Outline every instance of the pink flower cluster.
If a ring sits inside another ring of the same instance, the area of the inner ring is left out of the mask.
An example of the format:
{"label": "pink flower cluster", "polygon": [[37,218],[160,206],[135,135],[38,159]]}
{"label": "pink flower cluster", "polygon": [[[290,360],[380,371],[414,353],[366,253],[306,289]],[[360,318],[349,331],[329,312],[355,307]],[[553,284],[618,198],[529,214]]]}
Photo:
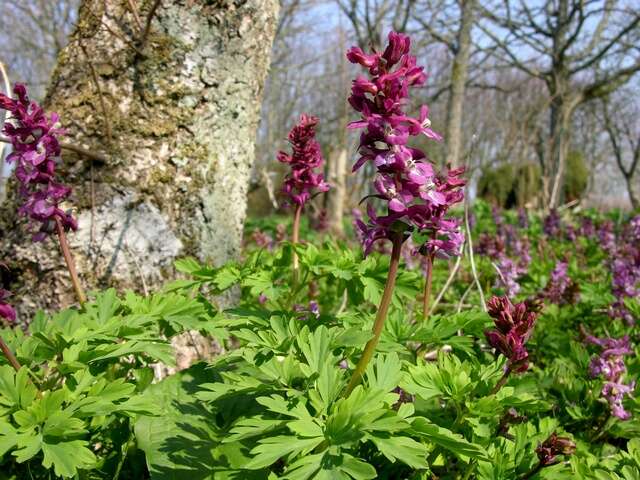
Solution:
{"label": "pink flower cluster", "polygon": [[0,317],[6,320],[10,323],[14,323],[16,320],[16,313],[12,306],[6,301],[11,295],[7,290],[0,288]]}
{"label": "pink flower cluster", "polygon": [[280,162],[290,165],[291,170],[285,178],[282,189],[283,193],[288,196],[291,201],[297,205],[303,206],[311,197],[313,191],[324,192],[329,191],[329,186],[324,180],[323,174],[314,172],[317,168],[321,168],[324,162],[319,144],[315,139],[315,129],[319,118],[302,114],[299,123],[293,127],[289,133],[288,138],[292,148],[292,154],[288,154],[282,151],[278,153],[277,158]]}
{"label": "pink flower cluster", "polygon": [[507,297],[494,297],[487,302],[488,313],[494,319],[495,329],[484,332],[489,344],[508,359],[507,371],[519,373],[525,372],[528,368],[528,352],[525,345],[532,333],[539,309],[539,304],[525,302],[514,305]]}
{"label": "pink flower cluster", "polygon": [[635,385],[635,381],[628,384],[623,383],[622,379],[626,372],[626,368],[623,357],[626,355],[632,355],[633,351],[630,345],[628,335],[618,339],[610,338],[597,338],[588,334],[585,339],[587,343],[599,346],[601,349],[600,355],[592,359],[589,368],[590,374],[593,378],[602,377],[605,381],[601,392],[602,396],[606,399],[610,407],[612,415],[626,421],[631,417],[630,413],[625,410],[622,403],[624,396],[629,395],[634,391]]}
{"label": "pink flower cluster", "polygon": [[61,160],[61,148],[57,137],[65,132],[57,127],[58,117],[54,112],[48,118],[41,107],[36,103],[29,100],[25,86],[21,84],[16,84],[13,91],[17,98],[13,99],[0,93],[0,108],[11,112],[11,120],[6,122],[3,131],[10,139],[13,151],[7,158],[7,162],[15,162],[15,175],[20,184],[20,194],[26,200],[19,210],[20,214],[28,217],[34,225],[39,225],[38,230],[33,237],[34,241],[40,241],[55,230],[56,218],[60,221],[65,230],[77,230],[77,223],[71,215],[62,210],[59,206],[71,193],[71,188],[55,181],[55,168]]}
{"label": "pink flower cluster", "polygon": [[368,69],[369,77],[359,76],[353,81],[349,102],[354,109],[361,114],[361,119],[350,124],[350,129],[364,129],[360,138],[359,157],[353,168],[355,172],[367,162],[372,162],[378,171],[374,183],[377,197],[387,202],[387,214],[379,217],[372,205],[368,204],[369,225],[359,220],[358,227],[363,233],[365,254],[370,252],[375,241],[390,237],[393,230],[398,229],[404,231],[412,228],[428,233],[430,238],[423,247],[423,253],[434,254],[445,258],[459,254],[463,238],[457,220],[444,218],[449,207],[463,200],[462,186],[466,183],[460,176],[465,172],[463,168],[450,170],[444,175],[438,175],[422,151],[407,145],[410,137],[423,135],[431,139],[440,140],[441,136],[431,129],[427,106],[422,106],[418,118],[408,116],[403,110],[409,100],[409,89],[425,84],[426,78],[423,68],[416,64],[416,58],[410,54],[410,40],[408,36],[391,32],[387,46],[383,53],[375,52],[366,55],[359,47],[352,47],[347,53],[347,59]]}

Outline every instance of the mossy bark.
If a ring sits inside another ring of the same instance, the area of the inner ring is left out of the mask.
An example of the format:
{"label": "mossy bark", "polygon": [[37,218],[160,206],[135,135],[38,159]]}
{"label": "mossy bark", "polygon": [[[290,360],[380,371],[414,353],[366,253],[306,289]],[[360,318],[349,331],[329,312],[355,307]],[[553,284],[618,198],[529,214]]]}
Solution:
{"label": "mossy bark", "polygon": [[[218,265],[239,254],[263,85],[269,63],[278,10],[278,0],[163,0],[155,11],[146,36],[144,27],[156,2],[152,0],[135,1],[143,24],[137,25],[127,0],[83,0],[79,9],[78,22],[67,47],[61,50],[45,103],[47,110],[58,112],[68,133],[67,140],[107,156],[108,163],[95,162],[66,151],[59,171],[64,181],[75,188],[71,204],[79,220],[79,230],[69,236],[82,280],[89,289],[109,285],[141,291],[159,284],[173,274],[173,260],[189,254]],[[6,286],[14,291],[20,312],[26,317],[35,307],[58,308],[74,301],[63,263],[52,240],[33,246],[21,220],[16,215],[15,185],[10,184],[10,198],[0,213],[1,260],[9,267],[1,273]]]}

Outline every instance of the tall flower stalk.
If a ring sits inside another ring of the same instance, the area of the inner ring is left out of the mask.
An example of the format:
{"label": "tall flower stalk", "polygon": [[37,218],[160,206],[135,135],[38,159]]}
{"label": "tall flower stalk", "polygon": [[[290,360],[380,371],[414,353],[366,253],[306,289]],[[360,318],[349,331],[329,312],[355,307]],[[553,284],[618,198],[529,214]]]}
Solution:
{"label": "tall flower stalk", "polygon": [[[10,323],[14,323],[16,320],[16,313],[12,306],[6,301],[10,295],[10,293],[0,287],[0,318],[1,318]],[[11,350],[0,336],[0,350],[10,364],[16,371],[20,370],[21,366],[17,359]]]}
{"label": "tall flower stalk", "polygon": [[37,242],[42,241],[55,232],[57,236],[79,303],[84,305],[86,297],[78,277],[66,237],[66,232],[77,229],[77,223],[70,213],[66,212],[60,208],[61,203],[67,199],[71,193],[71,188],[56,181],[56,167],[61,161],[61,149],[58,137],[65,133],[58,125],[59,116],[54,113],[48,116],[38,104],[29,100],[25,85],[16,84],[13,91],[16,99],[0,93],[0,108],[9,111],[12,117],[5,123],[3,131],[10,139],[12,146],[12,152],[7,158],[7,162],[15,163],[15,176],[19,184],[19,194],[25,200],[18,210],[20,215],[28,217],[33,235],[33,240]]}
{"label": "tall flower stalk", "polygon": [[[283,193],[288,197],[288,201],[295,206],[294,218],[292,232],[292,242],[295,247],[299,242],[299,232],[301,216],[305,204],[311,199],[314,192],[325,192],[329,190],[329,186],[324,180],[323,174],[314,172],[323,167],[324,161],[319,144],[315,138],[315,129],[318,123],[318,117],[302,114],[298,123],[291,130],[287,136],[292,148],[292,154],[280,151],[277,156],[278,161],[289,165],[291,169],[286,176],[282,188]],[[299,270],[299,260],[294,248],[293,259],[294,278]]]}
{"label": "tall flower stalk", "polygon": [[369,161],[376,167],[373,196],[386,202],[386,214],[378,216],[372,203],[367,204],[368,224],[358,218],[357,225],[366,256],[371,252],[376,241],[386,239],[391,241],[393,246],[386,284],[374,323],[372,337],[366,345],[344,395],[349,395],[360,382],[368,364],[373,355],[383,329],[395,285],[402,244],[413,231],[424,233],[429,238],[419,250],[430,258],[458,256],[463,238],[457,221],[445,217],[449,207],[463,199],[462,187],[465,182],[460,178],[464,169],[449,170],[443,175],[438,175],[421,150],[408,146],[409,138],[424,135],[429,139],[440,140],[441,136],[431,129],[427,105],[420,107],[418,119],[410,116],[403,110],[408,102],[410,89],[424,84],[427,79],[422,67],[416,64],[416,58],[410,54],[410,38],[391,31],[385,51],[368,54],[358,47],[352,47],[347,53],[347,58],[351,63],[358,64],[368,70],[368,77],[359,76],[353,81],[349,103],[361,115],[360,119],[351,123],[348,128],[363,130],[360,137],[359,156],[352,170],[356,171]]}

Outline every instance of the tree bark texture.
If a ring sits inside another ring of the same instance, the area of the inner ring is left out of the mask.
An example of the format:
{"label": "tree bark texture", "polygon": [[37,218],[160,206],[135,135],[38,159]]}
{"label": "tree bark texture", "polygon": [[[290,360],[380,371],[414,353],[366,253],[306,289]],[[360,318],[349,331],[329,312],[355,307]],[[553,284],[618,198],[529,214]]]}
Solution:
{"label": "tree bark texture", "polygon": [[[219,265],[239,254],[263,85],[268,68],[279,6],[278,0],[136,0],[83,0],[79,10],[78,23],[67,47],[60,52],[45,104],[46,110],[59,112],[70,142],[106,155],[108,163],[97,162],[66,151],[59,170],[63,181],[75,188],[70,206],[78,216],[79,230],[68,235],[81,277],[88,289],[110,285],[142,291],[159,284],[173,274],[173,260],[188,255]],[[22,313],[31,313],[34,308],[55,308],[71,303],[73,294],[63,263],[53,244],[32,244],[16,212],[15,184],[0,216],[0,257],[10,269],[1,273],[6,286],[14,291]],[[135,22],[130,5],[136,6],[142,25]]]}
{"label": "tree bark texture", "polygon": [[344,211],[347,195],[346,188],[347,174],[348,176],[347,165],[347,150],[343,148],[332,151],[329,166],[329,182],[331,186],[330,194],[327,198],[327,206],[329,227],[333,235],[340,237],[344,235]]}
{"label": "tree bark texture", "polygon": [[446,163],[454,167],[459,164],[463,142],[462,133],[463,107],[465,96],[469,59],[472,46],[471,41],[471,33],[474,21],[475,0],[462,0],[460,4],[461,12],[459,29],[457,33],[457,39],[451,74],[451,88],[448,103],[448,113],[444,139],[447,150]]}

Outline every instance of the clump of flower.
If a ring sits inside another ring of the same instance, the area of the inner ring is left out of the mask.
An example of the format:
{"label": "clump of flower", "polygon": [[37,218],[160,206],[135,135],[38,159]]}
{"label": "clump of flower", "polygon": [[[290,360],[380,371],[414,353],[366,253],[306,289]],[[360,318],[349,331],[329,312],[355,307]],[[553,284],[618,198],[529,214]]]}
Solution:
{"label": "clump of flower", "polygon": [[14,309],[6,300],[12,295],[6,290],[0,288],[0,317],[6,321],[11,324],[16,321],[16,313]]}
{"label": "clump of flower", "polygon": [[614,229],[614,223],[610,220],[605,220],[599,227],[597,233],[601,246],[604,250],[610,254],[614,254],[616,250],[616,237]]}
{"label": "clump of flower", "polygon": [[635,387],[635,380],[628,384],[623,383],[623,378],[626,372],[626,367],[624,361],[624,356],[633,354],[630,344],[628,335],[618,339],[612,338],[597,338],[588,334],[584,340],[590,344],[595,345],[601,348],[599,356],[592,358],[589,368],[590,374],[593,378],[602,377],[605,382],[602,388],[601,393],[602,397],[608,402],[612,415],[623,420],[627,420],[631,418],[631,414],[625,410],[622,403],[625,396],[631,395]]}
{"label": "clump of flower", "polygon": [[528,215],[526,209],[521,207],[518,211],[518,226],[522,229],[527,229],[529,226],[529,220]]}
{"label": "clump of flower", "polygon": [[251,237],[254,242],[258,247],[267,249],[268,250],[272,250],[274,246],[274,240],[269,234],[258,228],[257,228],[252,232]]}
{"label": "clump of flower", "polygon": [[20,214],[29,218],[36,232],[33,236],[33,241],[41,241],[56,230],[56,221],[67,231],[77,229],[76,221],[71,215],[60,208],[60,204],[69,197],[72,189],[56,181],[56,168],[61,160],[61,149],[58,137],[65,132],[57,126],[59,118],[54,112],[49,117],[38,104],[29,100],[25,86],[17,83],[14,88],[15,99],[0,93],[0,108],[11,113],[10,120],[5,123],[3,131],[9,137],[12,147],[12,152],[7,158],[7,162],[15,163],[15,176],[19,183],[19,193],[25,202],[19,209]]}
{"label": "clump of flower", "polygon": [[550,279],[546,286],[542,296],[551,302],[556,304],[569,303],[574,304],[577,300],[577,285],[568,277],[568,262],[564,261],[558,261],[556,264],[554,269],[551,274]]}
{"label": "clump of flower", "polygon": [[551,436],[536,448],[536,453],[540,462],[540,466],[543,467],[550,466],[558,463],[557,457],[560,455],[571,455],[575,453],[576,447],[575,443],[571,439],[564,437],[559,437],[555,432],[550,435]]}
{"label": "clump of flower", "polygon": [[531,335],[535,325],[540,306],[536,303],[530,302],[525,302],[514,304],[506,297],[494,297],[487,302],[488,313],[494,319],[495,329],[485,331],[485,336],[489,344],[508,359],[506,373],[514,372],[519,373],[525,372],[529,365],[528,359],[529,355],[525,345]]}
{"label": "clump of flower", "polygon": [[374,186],[378,197],[386,202],[386,214],[378,216],[370,203],[367,208],[369,223],[357,222],[364,239],[365,254],[369,253],[377,239],[392,239],[397,228],[402,231],[413,229],[428,233],[430,237],[422,248],[422,253],[446,258],[459,254],[463,238],[456,220],[444,218],[449,207],[463,200],[462,186],[466,183],[460,177],[465,169],[450,169],[443,175],[438,175],[421,150],[407,146],[410,137],[423,135],[431,139],[440,140],[441,136],[431,129],[427,106],[422,106],[418,119],[407,115],[403,110],[409,98],[410,89],[424,84],[427,79],[422,67],[417,66],[415,57],[410,54],[410,38],[391,31],[388,44],[384,52],[365,53],[358,47],[352,47],[347,54],[349,61],[360,65],[368,69],[369,77],[359,76],[353,81],[349,102],[355,110],[361,114],[361,119],[350,124],[348,128],[364,130],[360,137],[359,158],[353,168],[355,172],[367,162],[372,162],[377,171]]}
{"label": "clump of flower", "polygon": [[322,208],[317,211],[313,216],[311,220],[311,227],[316,231],[321,233],[328,231],[329,227],[329,220],[328,213],[326,209]]}
{"label": "clump of flower", "polygon": [[315,138],[315,129],[318,123],[318,117],[302,114],[298,124],[293,127],[287,136],[292,148],[292,154],[280,151],[277,156],[278,161],[289,165],[291,170],[287,174],[283,183],[282,191],[292,203],[302,207],[311,197],[314,192],[325,192],[329,190],[329,186],[324,180],[323,173],[316,173],[316,170],[322,167],[324,162],[319,144]]}
{"label": "clump of flower", "polygon": [[583,217],[579,229],[579,233],[581,236],[589,238],[595,236],[596,232],[594,224],[590,217]]}
{"label": "clump of flower", "polygon": [[[635,318],[625,305],[625,298],[640,298],[640,216],[635,216],[625,227],[618,238],[614,236],[607,250],[610,256],[609,267],[612,277],[612,292],[616,299],[609,311],[611,318],[620,318],[630,325],[635,324]],[[607,231],[612,230],[612,224],[607,227]]]}
{"label": "clump of flower", "polygon": [[[528,240],[519,238],[511,229],[501,228],[500,233],[495,235],[485,234],[481,234],[478,242],[477,253],[489,257],[494,263],[495,267],[498,272],[497,285],[503,287],[507,296],[512,297],[516,295],[520,290],[518,279],[527,272],[531,259]],[[507,245],[510,244],[513,255],[519,259],[516,263],[507,253]]]}
{"label": "clump of flower", "polygon": [[549,213],[545,218],[543,224],[543,231],[547,236],[552,238],[556,237],[560,234],[561,230],[561,222],[560,217],[556,209],[552,209]]}
{"label": "clump of flower", "polygon": [[614,318],[621,318],[629,325],[633,325],[635,321],[634,317],[624,304],[625,298],[640,298],[640,248],[634,255],[623,255],[613,259],[611,263],[612,283],[612,292],[616,299],[610,310],[610,315]]}

